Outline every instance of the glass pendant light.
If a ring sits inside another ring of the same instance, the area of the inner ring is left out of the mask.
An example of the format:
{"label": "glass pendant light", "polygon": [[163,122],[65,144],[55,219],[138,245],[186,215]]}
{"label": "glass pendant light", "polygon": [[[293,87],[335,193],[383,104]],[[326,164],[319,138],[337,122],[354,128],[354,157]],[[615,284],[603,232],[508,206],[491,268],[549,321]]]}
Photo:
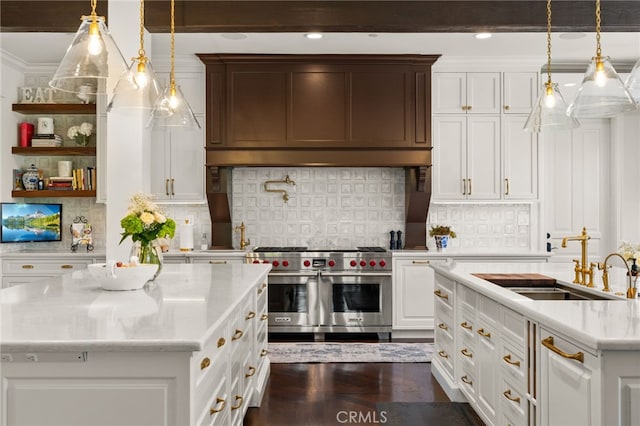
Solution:
{"label": "glass pendant light", "polygon": [[87,95],[105,94],[109,75],[119,76],[127,71],[127,66],[122,54],[107,29],[104,17],[96,15],[97,0],[91,0],[92,11],[90,15],[81,17],[82,22],[71,44],[49,84],[53,89],[62,91]]}
{"label": "glass pendant light", "polygon": [[542,130],[558,130],[575,128],[579,126],[578,121],[574,118],[566,115],[567,105],[563,97],[558,88],[557,84],[552,82],[551,73],[551,0],[547,0],[547,82],[543,84],[543,89],[524,126],[524,130],[530,132],[539,132]]}
{"label": "glass pendant light", "polygon": [[171,54],[170,63],[170,81],[169,86],[165,88],[161,96],[156,100],[148,126],[157,127],[172,127],[201,128],[194,114],[182,92],[175,82],[175,52],[175,0],[171,0],[171,23],[170,32],[171,38],[170,43],[170,50]]}
{"label": "glass pendant light", "polygon": [[640,105],[640,58],[636,63],[626,81],[626,86],[632,96],[637,104]]}
{"label": "glass pendant light", "polygon": [[140,0],[140,47],[138,53],[138,57],[133,58],[128,73],[122,75],[115,87],[114,94],[107,108],[107,111],[125,111],[131,109],[153,109],[155,102],[159,97],[161,93],[161,89],[148,57],[146,56],[144,48],[144,0]]}
{"label": "glass pendant light", "polygon": [[600,34],[601,15],[600,10],[600,0],[596,0],[596,56],[592,60],[585,73],[582,84],[577,93],[575,100],[569,107],[567,113],[576,118],[599,118],[612,117],[621,113],[636,109],[637,105],[607,57],[603,57],[601,53]]}

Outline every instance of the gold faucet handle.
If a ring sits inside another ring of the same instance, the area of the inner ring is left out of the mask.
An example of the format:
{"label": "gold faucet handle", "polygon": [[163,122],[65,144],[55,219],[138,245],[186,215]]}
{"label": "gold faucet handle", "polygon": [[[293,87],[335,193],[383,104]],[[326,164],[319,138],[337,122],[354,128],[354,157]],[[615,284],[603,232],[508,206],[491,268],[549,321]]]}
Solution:
{"label": "gold faucet handle", "polygon": [[580,265],[580,260],[576,259],[571,260],[575,263],[574,271],[575,273],[573,283],[578,284],[582,284],[581,269],[582,271],[582,269]]}

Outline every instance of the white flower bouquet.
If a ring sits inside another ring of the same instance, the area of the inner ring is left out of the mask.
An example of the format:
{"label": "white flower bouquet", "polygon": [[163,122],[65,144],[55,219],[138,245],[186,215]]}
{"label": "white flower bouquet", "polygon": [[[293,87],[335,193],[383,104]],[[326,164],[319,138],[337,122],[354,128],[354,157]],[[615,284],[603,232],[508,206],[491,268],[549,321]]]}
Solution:
{"label": "white flower bouquet", "polygon": [[628,261],[632,259],[640,260],[640,244],[633,244],[626,241],[622,241],[618,248],[618,252]]}
{"label": "white flower bouquet", "polygon": [[93,132],[93,125],[87,122],[83,122],[82,124],[78,126],[76,125],[72,126],[68,129],[67,136],[75,141],[76,144],[82,146],[87,146],[89,141],[89,137]]}

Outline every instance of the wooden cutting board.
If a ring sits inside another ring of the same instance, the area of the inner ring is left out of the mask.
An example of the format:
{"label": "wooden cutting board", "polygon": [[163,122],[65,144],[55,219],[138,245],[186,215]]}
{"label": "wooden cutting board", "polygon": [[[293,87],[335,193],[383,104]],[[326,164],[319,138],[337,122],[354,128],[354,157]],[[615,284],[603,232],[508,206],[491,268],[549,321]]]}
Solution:
{"label": "wooden cutting board", "polygon": [[531,273],[472,273],[472,275],[503,287],[551,287],[555,285],[556,279],[541,274]]}

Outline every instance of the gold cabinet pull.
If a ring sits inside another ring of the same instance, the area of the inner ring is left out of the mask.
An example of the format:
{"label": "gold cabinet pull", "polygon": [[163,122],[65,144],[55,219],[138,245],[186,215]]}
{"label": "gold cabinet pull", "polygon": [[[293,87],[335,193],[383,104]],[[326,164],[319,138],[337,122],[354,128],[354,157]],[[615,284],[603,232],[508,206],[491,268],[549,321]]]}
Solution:
{"label": "gold cabinet pull", "polygon": [[217,347],[219,348],[223,346],[226,342],[226,340],[222,337],[218,339],[217,343]]}
{"label": "gold cabinet pull", "polygon": [[465,375],[466,376],[462,376],[461,379],[462,381],[470,386],[474,385],[473,384],[473,381],[471,380]]}
{"label": "gold cabinet pull", "polygon": [[504,390],[503,394],[507,399],[511,401],[519,404],[520,402],[520,397],[515,397],[511,396],[511,390],[509,389],[505,391]]}
{"label": "gold cabinet pull", "polygon": [[231,406],[231,410],[236,410],[240,408],[242,406],[243,402],[243,396],[239,395],[235,395],[235,400],[238,401],[238,405],[234,406]]}
{"label": "gold cabinet pull", "polygon": [[463,178],[462,180],[463,186],[463,191],[462,195],[467,195],[467,184],[466,181],[468,180]]}
{"label": "gold cabinet pull", "polygon": [[507,178],[505,178],[505,195],[509,195],[510,190],[510,186],[509,179]]}
{"label": "gold cabinet pull", "polygon": [[467,178],[468,182],[468,194],[466,195],[471,195],[472,193],[472,181],[470,177],[468,180]]}
{"label": "gold cabinet pull", "polygon": [[467,110],[471,110],[472,108],[472,106],[468,105],[467,108]]}
{"label": "gold cabinet pull", "polygon": [[509,105],[505,105],[504,108],[504,110],[508,111],[510,108],[510,106]]}
{"label": "gold cabinet pull", "polygon": [[256,315],[256,313],[252,311],[250,311],[245,318],[245,320],[249,320],[254,318]]}
{"label": "gold cabinet pull", "polygon": [[489,332],[485,332],[483,328],[481,328],[477,330],[477,333],[483,337],[489,338],[490,340],[491,336],[491,333]]}
{"label": "gold cabinet pull", "polygon": [[503,357],[503,359],[504,361],[511,365],[515,366],[520,367],[520,361],[513,361],[511,360],[511,356],[512,355],[508,354]]}
{"label": "gold cabinet pull", "polygon": [[443,350],[442,350],[438,352],[438,355],[443,358],[448,358],[448,354]]}
{"label": "gold cabinet pull", "polygon": [[172,178],[171,181],[171,194],[172,196],[175,195],[174,189],[174,185],[175,179]]}
{"label": "gold cabinet pull", "polygon": [[468,350],[469,349],[465,348],[461,350],[461,353],[466,357],[471,358],[473,357],[473,353],[468,351]]}
{"label": "gold cabinet pull", "polygon": [[23,265],[21,266],[23,270],[24,269],[33,269],[34,267],[35,266],[28,264]]}
{"label": "gold cabinet pull", "polygon": [[225,261],[209,261],[209,264],[227,264],[227,263],[226,259]]}
{"label": "gold cabinet pull", "polygon": [[244,334],[242,330],[236,329],[234,335],[232,337],[232,341],[238,340],[238,339],[242,338],[243,334]]}
{"label": "gold cabinet pull", "polygon": [[263,290],[262,286],[261,288],[259,288],[257,289],[257,293],[258,295],[262,294]]}
{"label": "gold cabinet pull", "polygon": [[263,321],[268,319],[268,314],[262,314],[260,318],[260,320],[262,320]]}
{"label": "gold cabinet pull", "polygon": [[442,323],[438,324],[438,326],[439,328],[444,330],[448,330],[448,326],[446,324]]}
{"label": "gold cabinet pull", "polygon": [[473,329],[471,324],[468,324],[466,321],[462,323],[461,322],[460,326],[465,329],[470,330],[472,330]]}
{"label": "gold cabinet pull", "polygon": [[542,344],[549,349],[555,353],[565,358],[576,360],[584,364],[584,352],[578,352],[574,354],[570,354],[563,351],[559,348],[554,345],[554,337],[550,336],[542,340]]}
{"label": "gold cabinet pull", "polygon": [[247,378],[251,377],[255,374],[256,370],[256,368],[252,366],[249,366],[249,372],[245,374],[245,378]]}
{"label": "gold cabinet pull", "polygon": [[62,270],[63,269],[73,269],[73,265],[65,264],[60,266]]}
{"label": "gold cabinet pull", "polygon": [[438,289],[434,291],[434,294],[439,297],[443,299],[448,300],[448,296],[447,294],[443,294],[440,290],[441,289]]}
{"label": "gold cabinet pull", "polygon": [[414,260],[413,259],[412,264],[430,264],[430,261],[426,260],[428,261],[418,261]]}
{"label": "gold cabinet pull", "polygon": [[265,282],[263,282],[261,286],[261,288],[265,289],[267,287],[267,283]]}
{"label": "gold cabinet pull", "polygon": [[203,370],[210,366],[210,359],[207,357],[205,357],[201,362],[200,366],[201,370]]}
{"label": "gold cabinet pull", "polygon": [[264,349],[262,349],[260,353],[260,356],[263,357],[267,355],[268,354],[268,350]]}
{"label": "gold cabinet pull", "polygon": [[165,195],[167,196],[171,195],[169,193],[169,179],[165,179]]}
{"label": "gold cabinet pull", "polygon": [[220,412],[225,409],[226,404],[226,400],[218,397],[216,399],[216,405],[215,407],[210,409],[210,415]]}

